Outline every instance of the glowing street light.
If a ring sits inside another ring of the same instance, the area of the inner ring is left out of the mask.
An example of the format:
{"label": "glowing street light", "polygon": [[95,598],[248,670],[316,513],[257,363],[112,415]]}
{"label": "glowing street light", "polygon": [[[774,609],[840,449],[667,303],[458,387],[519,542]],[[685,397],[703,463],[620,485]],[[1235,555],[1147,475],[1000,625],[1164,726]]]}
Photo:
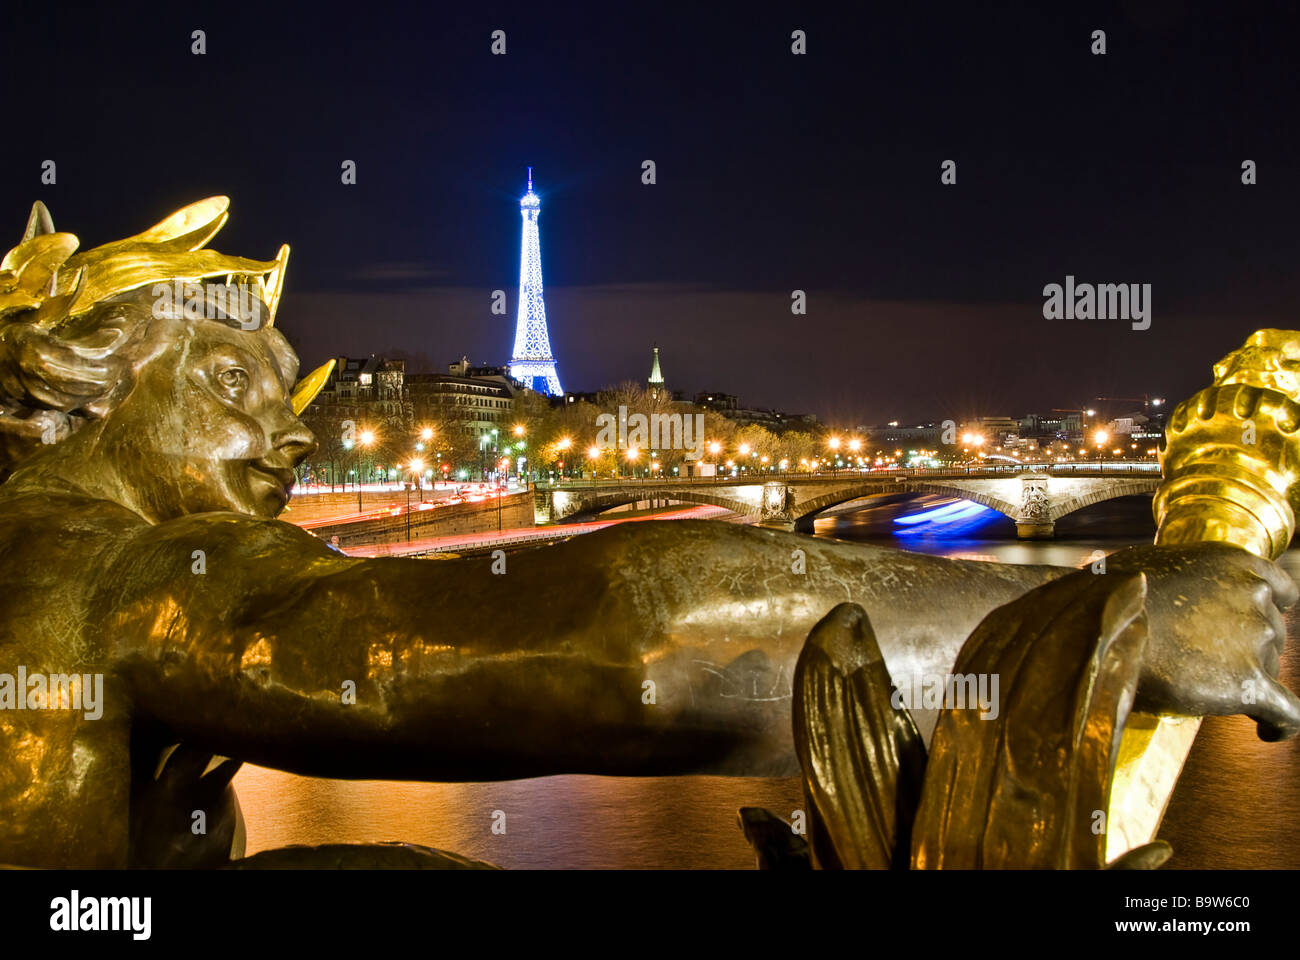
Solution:
{"label": "glowing street light", "polygon": [[433,438],[434,432],[432,428],[426,427],[421,430],[421,439],[427,442]]}
{"label": "glowing street light", "polygon": [[839,463],[838,457],[838,453],[841,443],[840,437],[835,436],[831,436],[827,442],[829,449],[835,453],[832,462],[832,467],[833,475],[836,475]]}
{"label": "glowing street light", "polygon": [[[355,472],[356,476],[358,499],[358,514],[362,513],[362,489],[360,465],[360,453],[358,450],[355,456],[356,466]],[[373,431],[367,429],[361,432],[358,439],[360,446],[368,448],[375,442],[375,436]],[[350,447],[350,444],[345,443],[345,447]]]}

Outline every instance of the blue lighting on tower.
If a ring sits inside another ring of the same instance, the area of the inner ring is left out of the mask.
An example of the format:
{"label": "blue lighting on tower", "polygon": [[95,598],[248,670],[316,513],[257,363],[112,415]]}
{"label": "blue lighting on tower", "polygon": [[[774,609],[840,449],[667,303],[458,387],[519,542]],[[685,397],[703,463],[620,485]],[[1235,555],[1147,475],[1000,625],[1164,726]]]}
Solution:
{"label": "blue lighting on tower", "polygon": [[544,301],[538,220],[540,212],[540,199],[533,190],[532,170],[529,166],[527,191],[520,201],[522,228],[519,303],[514,348],[509,368],[511,375],[529,387],[543,394],[559,395],[563,393],[550,345]]}

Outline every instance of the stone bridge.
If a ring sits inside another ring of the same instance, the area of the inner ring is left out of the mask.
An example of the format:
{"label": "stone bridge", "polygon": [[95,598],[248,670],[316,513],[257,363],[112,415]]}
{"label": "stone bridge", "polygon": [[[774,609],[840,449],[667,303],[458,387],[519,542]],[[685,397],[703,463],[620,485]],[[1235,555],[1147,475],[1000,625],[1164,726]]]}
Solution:
{"label": "stone bridge", "polygon": [[553,486],[539,486],[533,495],[536,523],[545,524],[592,515],[622,505],[656,499],[721,506],[743,517],[746,522],[788,530],[810,530],[815,515],[834,506],[865,497],[904,494],[935,494],[962,498],[990,507],[1013,520],[1021,539],[1051,538],[1057,519],[1093,504],[1120,497],[1154,493],[1161,479],[1154,465],[1141,464],[1128,471],[1108,470],[1062,473],[1055,470],[975,471],[905,471],[832,477],[820,476],[767,479],[730,478],[675,480],[569,481]]}

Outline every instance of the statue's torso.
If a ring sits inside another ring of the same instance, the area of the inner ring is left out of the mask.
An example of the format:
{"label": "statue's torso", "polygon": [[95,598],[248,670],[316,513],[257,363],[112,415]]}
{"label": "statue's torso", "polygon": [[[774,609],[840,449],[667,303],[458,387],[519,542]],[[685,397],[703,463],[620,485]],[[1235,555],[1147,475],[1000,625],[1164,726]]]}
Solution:
{"label": "statue's torso", "polygon": [[[0,500],[0,634],[0,673],[12,678],[15,701],[0,710],[0,819],[7,827],[0,836],[0,863],[40,866],[122,866],[127,855],[130,784],[130,692],[116,673],[110,643],[90,613],[89,596],[104,585],[90,575],[134,516],[116,507],[84,509],[63,498],[28,496]],[[80,679],[83,709],[52,702],[51,687],[63,685],[63,677]],[[91,704],[97,687],[100,702]]]}

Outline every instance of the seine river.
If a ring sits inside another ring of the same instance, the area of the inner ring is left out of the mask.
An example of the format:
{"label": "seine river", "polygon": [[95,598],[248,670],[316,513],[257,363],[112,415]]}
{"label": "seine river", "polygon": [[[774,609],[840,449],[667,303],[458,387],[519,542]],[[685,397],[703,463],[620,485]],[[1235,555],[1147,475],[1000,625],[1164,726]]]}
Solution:
{"label": "seine river", "polygon": [[[569,776],[484,784],[435,784],[311,779],[246,765],[234,780],[247,822],[247,853],[290,844],[401,840],[453,851],[510,868],[753,868],[755,859],[736,825],[736,809],[746,805],[764,806],[786,818],[802,804],[798,780],[697,777],[665,778],[616,778]],[[1206,718],[1168,809],[1160,834],[1175,850],[1170,868],[1294,868],[1300,865],[1300,738],[1284,743],[1262,743],[1246,718]],[[818,521],[816,535],[883,542],[926,553],[1009,562],[1083,566],[1097,549],[1108,553],[1132,543],[1150,542],[1149,498],[1099,506],[1061,522],[1056,542],[1018,543],[1008,520],[981,512],[973,516],[941,500],[872,506]],[[1300,689],[1300,607],[1286,615],[1291,642],[1282,658],[1282,678],[1292,690]],[[1294,578],[1300,579],[1300,551],[1292,549],[1280,562]],[[493,811],[506,812],[506,833],[492,833]]]}

